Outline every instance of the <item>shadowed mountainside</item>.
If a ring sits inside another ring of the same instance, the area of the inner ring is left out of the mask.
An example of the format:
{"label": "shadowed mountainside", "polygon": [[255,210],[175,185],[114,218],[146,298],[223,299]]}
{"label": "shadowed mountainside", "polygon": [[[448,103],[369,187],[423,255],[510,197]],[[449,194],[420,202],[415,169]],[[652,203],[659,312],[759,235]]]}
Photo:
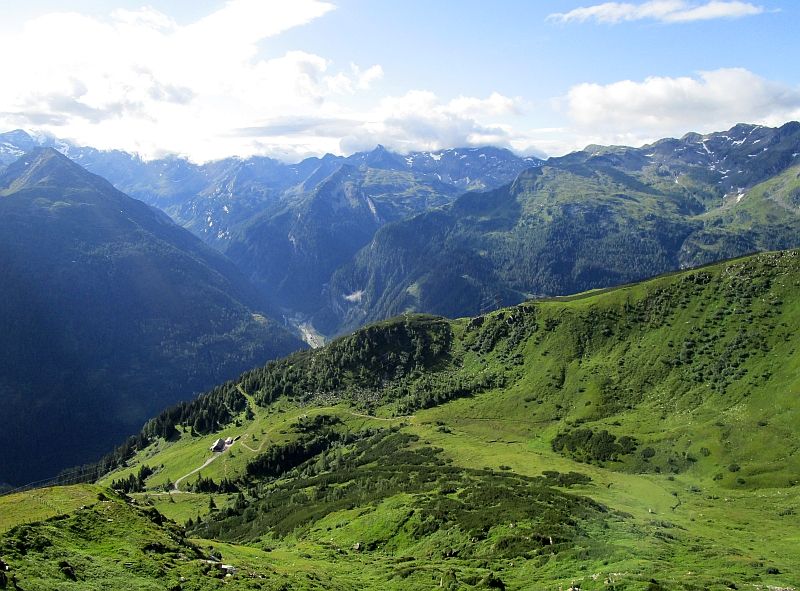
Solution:
{"label": "shadowed mountainside", "polygon": [[0,397],[7,421],[0,433],[0,444],[5,451],[0,459],[0,480],[20,484],[55,474],[62,467],[98,457],[111,443],[132,432],[161,407],[189,397],[249,368],[302,347],[301,341],[266,315],[270,311],[254,288],[229,260],[142,202],[130,198],[52,149],[37,149],[9,166],[0,179],[0,325],[4,343],[0,355]]}

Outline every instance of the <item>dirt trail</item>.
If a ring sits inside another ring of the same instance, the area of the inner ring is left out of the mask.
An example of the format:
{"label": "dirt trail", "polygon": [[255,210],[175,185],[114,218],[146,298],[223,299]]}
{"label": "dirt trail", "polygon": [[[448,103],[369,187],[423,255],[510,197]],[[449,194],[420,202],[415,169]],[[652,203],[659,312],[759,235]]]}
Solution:
{"label": "dirt trail", "polygon": [[356,413],[351,411],[344,411],[353,416],[381,421],[396,421],[406,419],[411,419],[415,417],[415,415],[402,416],[398,417],[388,418],[382,418],[370,415]]}
{"label": "dirt trail", "polygon": [[200,471],[206,467],[220,456],[223,452],[217,452],[210,458],[201,466],[176,480],[173,485],[173,488],[170,492],[170,494],[175,493],[181,493],[185,491],[180,491],[178,487],[179,483],[188,477]]}
{"label": "dirt trail", "polygon": [[272,431],[272,429],[264,434],[263,433],[262,440],[260,446],[256,449],[251,448],[251,447],[244,443],[244,438],[250,435],[249,433],[242,434],[242,439],[239,444],[244,448],[250,451],[255,453],[259,453],[263,448],[265,444],[269,442],[269,436]]}

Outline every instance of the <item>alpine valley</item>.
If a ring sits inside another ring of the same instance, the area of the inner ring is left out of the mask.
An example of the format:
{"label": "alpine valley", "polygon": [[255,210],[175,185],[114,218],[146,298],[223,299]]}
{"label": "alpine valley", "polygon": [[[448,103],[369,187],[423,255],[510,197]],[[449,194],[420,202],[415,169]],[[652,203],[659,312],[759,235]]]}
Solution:
{"label": "alpine valley", "polygon": [[117,191],[106,181],[84,170],[51,148],[37,148],[9,166],[0,177],[0,287],[0,397],[4,422],[0,434],[0,482],[20,485],[56,475],[63,467],[96,459],[165,406],[186,399],[244,371],[303,347],[303,343],[269,316],[270,308],[232,262],[154,209]]}
{"label": "alpine valley", "polygon": [[100,151],[18,131],[0,136],[0,396],[4,420],[0,438],[0,480],[17,485],[58,473],[53,488],[28,487],[0,497],[0,589],[46,590],[369,589],[794,590],[800,570],[800,436],[799,432],[800,228],[800,122],[773,128],[741,124],[726,132],[662,140],[641,148],[591,146],[558,159],[521,158],[495,147],[398,154],[379,146],[373,152],[308,159],[290,166],[264,157],[197,164],[176,157],[150,161],[122,152]]}

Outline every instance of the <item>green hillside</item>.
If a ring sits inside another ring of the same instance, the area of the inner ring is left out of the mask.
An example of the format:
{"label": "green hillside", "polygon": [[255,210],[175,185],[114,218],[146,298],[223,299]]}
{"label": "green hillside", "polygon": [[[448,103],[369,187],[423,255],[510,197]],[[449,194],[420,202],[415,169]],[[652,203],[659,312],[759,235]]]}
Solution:
{"label": "green hillside", "polygon": [[[127,492],[138,504],[123,503],[105,492],[109,503],[78,514],[61,508],[50,520],[22,525],[27,505],[45,519],[34,498],[60,494],[58,488],[0,499],[0,526],[11,529],[0,535],[0,554],[21,589],[90,589],[127,571],[130,589],[429,589],[433,588],[710,590],[796,587],[800,570],[800,438],[797,433],[800,356],[795,351],[800,319],[800,251],[787,251],[734,260],[620,287],[528,303],[463,321],[411,314],[367,327],[313,351],[300,352],[247,373],[192,402],[165,410],[93,470],[106,472],[99,483]],[[111,518],[134,530],[145,517],[156,524],[126,538],[116,531],[99,547],[97,540]],[[212,550],[238,570],[229,577],[206,560]],[[208,450],[215,439],[229,437],[234,441],[222,454]],[[185,526],[186,540],[170,522],[161,523],[153,509]],[[18,505],[16,521],[3,506],[13,502]]]}
{"label": "green hillside", "polygon": [[65,467],[96,459],[122,438],[139,430],[144,421],[164,407],[190,397],[253,367],[302,347],[302,342],[269,316],[269,308],[233,263],[152,208],[117,191],[108,182],[84,170],[54,150],[40,149],[11,164],[0,178],[0,294],[0,400],[5,421],[0,432],[0,483],[19,485],[53,476]]}

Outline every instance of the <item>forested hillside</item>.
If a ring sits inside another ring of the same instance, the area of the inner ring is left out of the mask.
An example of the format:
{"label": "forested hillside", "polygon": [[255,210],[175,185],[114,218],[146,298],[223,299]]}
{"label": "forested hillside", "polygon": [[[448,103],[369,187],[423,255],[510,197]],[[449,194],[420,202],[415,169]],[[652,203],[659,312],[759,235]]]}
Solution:
{"label": "forested hillside", "polygon": [[640,149],[594,146],[522,173],[512,184],[492,192],[467,194],[448,205],[379,229],[374,239],[332,278],[326,328],[343,331],[404,312],[420,311],[454,317],[477,314],[502,302],[509,304],[544,295],[562,295],[638,280],[656,274],[759,251],[800,246],[800,210],[797,203],[800,143],[800,124],[788,124],[778,130],[753,126],[738,126],[728,132],[703,137],[693,133],[681,140],[665,140]]}

